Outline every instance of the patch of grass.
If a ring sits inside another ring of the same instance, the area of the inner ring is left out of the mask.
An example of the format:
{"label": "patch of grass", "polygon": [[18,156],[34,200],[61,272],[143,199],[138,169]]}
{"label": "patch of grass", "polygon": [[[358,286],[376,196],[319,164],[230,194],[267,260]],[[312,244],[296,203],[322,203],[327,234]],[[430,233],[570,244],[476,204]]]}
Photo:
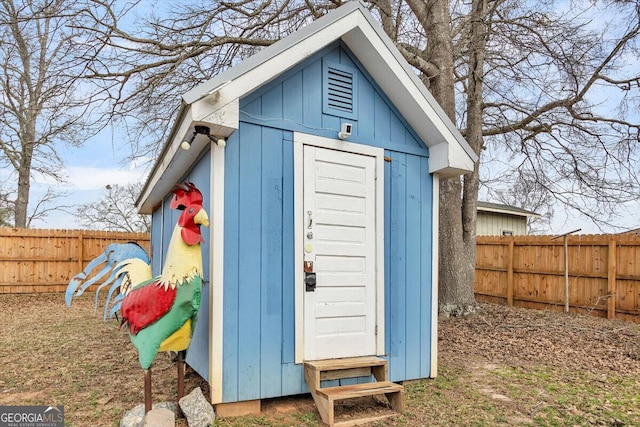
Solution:
{"label": "patch of grass", "polygon": [[275,421],[264,416],[244,416],[231,419],[226,419],[224,420],[217,418],[215,422],[214,421],[214,426],[219,427],[223,426],[228,427],[244,427],[242,426],[250,427],[257,426],[274,427],[278,426],[272,422]]}
{"label": "patch of grass", "polygon": [[301,424],[299,425],[310,426],[318,426],[318,418],[316,414],[312,412],[306,411],[308,412],[303,412],[299,414],[294,414],[295,418],[299,420]]}
{"label": "patch of grass", "polygon": [[588,371],[568,371],[550,367],[533,366],[492,373],[509,381],[509,386],[504,388],[504,392],[514,399],[522,400],[522,396],[537,396],[537,401],[530,401],[528,411],[537,425],[576,425],[609,424],[616,420],[627,425],[636,425],[640,419],[640,380],[623,374],[610,374],[603,381],[598,374]]}

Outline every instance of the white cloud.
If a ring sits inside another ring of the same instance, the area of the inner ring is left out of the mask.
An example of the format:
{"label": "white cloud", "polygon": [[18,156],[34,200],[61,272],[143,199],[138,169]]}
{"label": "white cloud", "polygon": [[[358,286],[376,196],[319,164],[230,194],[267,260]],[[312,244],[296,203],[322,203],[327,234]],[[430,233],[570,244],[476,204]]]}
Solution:
{"label": "white cloud", "polygon": [[66,173],[68,177],[68,184],[62,186],[63,189],[70,191],[93,190],[103,190],[106,185],[115,185],[113,184],[124,185],[139,182],[145,179],[145,169],[132,167],[128,169],[89,167],[77,166],[73,166],[66,169]]}
{"label": "white cloud", "polygon": [[45,219],[36,220],[31,226],[37,228],[79,228],[76,218],[71,214],[78,205],[98,201],[104,193],[106,185],[124,185],[142,181],[146,179],[148,165],[139,165],[132,163],[127,167],[123,167],[72,166],[66,167],[61,173],[66,177],[67,183],[59,184],[50,179],[46,179],[41,176],[36,178],[36,182],[32,183],[32,200],[36,200],[44,194],[48,187],[53,187],[58,191],[66,194],[65,198],[57,200],[55,204],[59,206],[64,205],[65,209],[57,209],[49,212]]}

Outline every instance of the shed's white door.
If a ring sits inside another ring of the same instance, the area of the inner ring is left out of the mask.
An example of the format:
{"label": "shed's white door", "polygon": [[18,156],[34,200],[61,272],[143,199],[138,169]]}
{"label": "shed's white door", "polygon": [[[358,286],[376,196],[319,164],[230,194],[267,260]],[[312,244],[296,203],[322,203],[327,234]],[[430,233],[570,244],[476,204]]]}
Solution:
{"label": "shed's white door", "polygon": [[376,164],[375,157],[305,145],[303,149],[303,222],[305,274],[316,273],[316,287],[305,285],[304,300],[304,359],[309,360],[372,355],[376,354]]}

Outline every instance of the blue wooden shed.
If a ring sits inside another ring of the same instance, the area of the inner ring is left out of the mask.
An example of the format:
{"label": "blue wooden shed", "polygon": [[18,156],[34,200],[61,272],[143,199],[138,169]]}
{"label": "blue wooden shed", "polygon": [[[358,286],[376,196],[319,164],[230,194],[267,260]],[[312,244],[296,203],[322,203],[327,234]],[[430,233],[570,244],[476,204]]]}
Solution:
{"label": "blue wooden shed", "polygon": [[[318,369],[320,360],[384,360],[385,378],[394,383],[437,375],[438,179],[471,171],[477,157],[361,2],[349,2],[185,94],[179,116],[138,200],[138,209],[152,216],[151,239],[154,271],[158,273],[177,213],[169,209],[170,191],[176,182],[193,181],[202,191],[212,223],[203,250],[206,283],[201,313],[186,361],[210,384],[212,404],[220,405],[313,392],[305,373],[305,362]],[[371,381],[363,378],[331,382],[336,385]]]}

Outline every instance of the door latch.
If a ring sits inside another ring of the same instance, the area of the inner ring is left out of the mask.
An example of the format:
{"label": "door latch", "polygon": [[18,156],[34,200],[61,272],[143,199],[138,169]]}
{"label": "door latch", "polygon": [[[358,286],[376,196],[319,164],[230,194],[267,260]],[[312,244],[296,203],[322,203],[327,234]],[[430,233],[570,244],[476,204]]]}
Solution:
{"label": "door latch", "polygon": [[311,292],[315,291],[316,285],[316,273],[314,272],[305,272],[305,280],[304,278],[305,284],[306,292]]}

